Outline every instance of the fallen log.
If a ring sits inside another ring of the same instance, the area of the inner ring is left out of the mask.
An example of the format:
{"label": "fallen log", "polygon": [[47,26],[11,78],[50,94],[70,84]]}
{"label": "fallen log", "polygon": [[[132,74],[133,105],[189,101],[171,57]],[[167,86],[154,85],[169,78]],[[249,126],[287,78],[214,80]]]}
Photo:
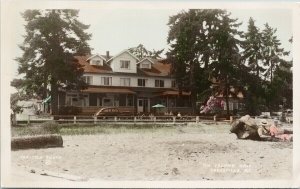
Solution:
{"label": "fallen log", "polygon": [[11,141],[11,149],[14,150],[22,149],[39,148],[61,147],[63,147],[63,140],[61,136],[62,135],[53,134],[49,134],[51,135],[43,135],[29,136],[17,137],[13,137]]}

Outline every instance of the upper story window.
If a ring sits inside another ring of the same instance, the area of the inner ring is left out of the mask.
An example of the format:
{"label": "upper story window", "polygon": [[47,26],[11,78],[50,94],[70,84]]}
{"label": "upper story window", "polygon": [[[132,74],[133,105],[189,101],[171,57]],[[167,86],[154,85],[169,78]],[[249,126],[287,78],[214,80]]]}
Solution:
{"label": "upper story window", "polygon": [[112,77],[101,77],[101,85],[112,85]]}
{"label": "upper story window", "polygon": [[155,80],[155,87],[164,87],[164,80]]}
{"label": "upper story window", "polygon": [[151,68],[151,64],[149,63],[141,63],[140,66],[140,68],[149,69]]}
{"label": "upper story window", "polygon": [[93,82],[92,81],[93,77],[92,79],[92,76],[83,76],[83,79],[85,82],[86,83],[89,85],[92,85]]}
{"label": "upper story window", "polygon": [[102,65],[101,62],[101,60],[91,60],[91,65]]}
{"label": "upper story window", "polygon": [[171,87],[174,88],[176,87],[176,80],[172,80],[171,83]]}
{"label": "upper story window", "polygon": [[126,69],[130,69],[130,61],[128,60],[120,60],[120,68]]}
{"label": "upper story window", "polygon": [[130,78],[120,78],[120,86],[130,86]]}
{"label": "upper story window", "polygon": [[146,85],[146,79],[138,79],[138,86],[143,87],[147,86]]}

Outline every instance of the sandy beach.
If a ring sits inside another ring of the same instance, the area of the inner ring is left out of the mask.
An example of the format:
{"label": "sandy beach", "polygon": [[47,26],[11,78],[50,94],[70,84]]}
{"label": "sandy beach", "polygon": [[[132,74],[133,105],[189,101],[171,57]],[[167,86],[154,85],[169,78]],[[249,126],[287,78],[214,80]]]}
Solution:
{"label": "sandy beach", "polygon": [[104,180],[195,180],[238,180],[275,179],[288,179],[292,177],[292,142],[263,142],[244,140],[237,140],[235,134],[229,134],[229,124],[217,124],[211,125],[199,124],[201,125],[179,126],[173,127],[152,129],[144,131],[134,130],[115,133],[103,133],[91,135],[81,135],[63,136],[64,148],[35,149],[12,151],[12,163],[13,167],[12,171],[16,172],[21,169],[26,172],[34,178],[35,175],[40,176],[36,170],[48,171],[56,173],[67,174],[89,179]]}

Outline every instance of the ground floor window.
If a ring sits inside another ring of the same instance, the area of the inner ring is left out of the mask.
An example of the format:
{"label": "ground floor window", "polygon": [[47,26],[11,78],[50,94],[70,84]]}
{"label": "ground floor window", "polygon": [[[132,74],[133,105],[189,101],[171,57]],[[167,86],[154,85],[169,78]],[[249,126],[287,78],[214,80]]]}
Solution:
{"label": "ground floor window", "polygon": [[133,96],[132,95],[128,95],[127,98],[127,106],[133,106],[134,104],[133,105],[134,100],[133,102]]}
{"label": "ground floor window", "polygon": [[69,106],[77,106],[82,107],[89,106],[89,95],[87,94],[81,94],[73,93],[69,93],[67,94],[66,95],[66,105]]}
{"label": "ground floor window", "polygon": [[109,98],[103,98],[102,100],[103,104],[102,102],[103,106],[113,106],[113,99]]}

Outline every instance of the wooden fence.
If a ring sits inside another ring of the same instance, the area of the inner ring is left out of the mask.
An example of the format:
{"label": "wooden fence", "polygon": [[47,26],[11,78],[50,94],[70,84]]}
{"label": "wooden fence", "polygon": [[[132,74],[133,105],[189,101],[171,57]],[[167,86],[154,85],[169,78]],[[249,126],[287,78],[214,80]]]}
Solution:
{"label": "wooden fence", "polygon": [[[175,116],[90,116],[78,115],[74,116],[66,115],[59,115],[48,118],[39,118],[36,116],[29,115],[27,120],[17,120],[17,124],[24,124],[41,123],[54,120],[59,123],[74,123],[72,124],[85,123],[97,124],[102,123],[175,123],[182,123],[191,122],[198,123],[201,121],[224,121],[227,119],[223,118],[219,118],[215,116],[183,116],[179,117]],[[231,118],[227,121],[232,121],[233,117],[229,117]]]}

